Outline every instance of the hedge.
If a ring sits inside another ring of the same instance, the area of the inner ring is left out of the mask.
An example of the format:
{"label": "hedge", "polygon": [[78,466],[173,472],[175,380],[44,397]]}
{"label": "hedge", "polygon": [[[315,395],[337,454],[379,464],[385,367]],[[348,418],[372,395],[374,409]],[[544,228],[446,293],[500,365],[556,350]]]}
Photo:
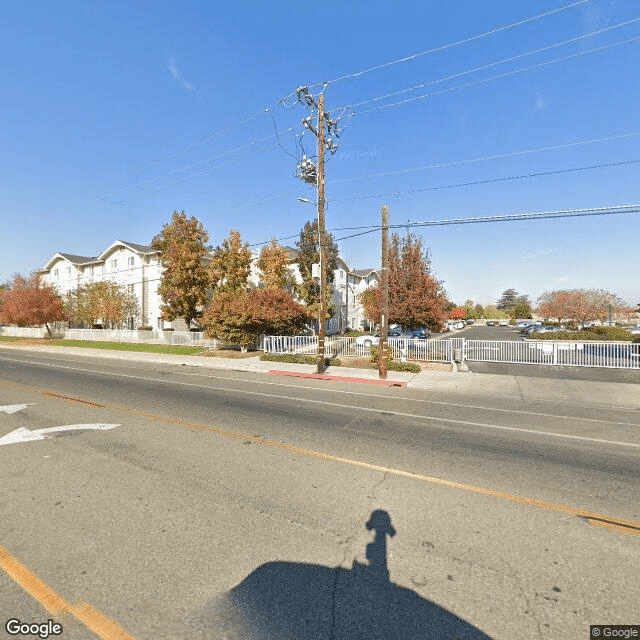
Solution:
{"label": "hedge", "polygon": [[[279,354],[263,353],[260,357],[260,361],[267,361],[306,364],[313,365],[317,364],[317,357],[312,355],[290,354]],[[325,366],[341,366],[341,361],[337,358],[325,358]]]}

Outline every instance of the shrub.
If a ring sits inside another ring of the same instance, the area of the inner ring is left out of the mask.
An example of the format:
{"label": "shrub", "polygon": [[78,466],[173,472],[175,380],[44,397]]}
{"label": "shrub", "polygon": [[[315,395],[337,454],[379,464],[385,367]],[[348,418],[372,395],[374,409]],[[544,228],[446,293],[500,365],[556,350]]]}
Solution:
{"label": "shrub", "polygon": [[412,362],[405,362],[389,361],[387,367],[387,369],[391,371],[418,373],[422,370],[419,364]]}
{"label": "shrub", "polygon": [[347,337],[358,337],[365,334],[365,332],[361,331],[354,330],[350,330],[344,334],[346,338]]}
{"label": "shrub", "polygon": [[163,331],[166,332],[171,332],[175,330],[174,328],[164,328]]}
{"label": "shrub", "polygon": [[[313,365],[317,364],[317,357],[312,355],[292,354],[281,354],[263,353],[260,357],[260,361],[268,361],[292,363],[306,364]],[[327,366],[341,366],[341,361],[337,358],[332,358],[326,357],[324,365]]]}
{"label": "shrub", "polygon": [[621,341],[625,342],[634,341],[635,335],[623,329],[614,327],[593,327],[587,330],[558,332],[538,334],[532,334],[528,337],[533,340],[565,340],[588,341]]}
{"label": "shrub", "polygon": [[137,330],[140,331],[152,331],[153,329],[152,327],[148,325],[143,325],[145,326],[141,326],[137,327]]}

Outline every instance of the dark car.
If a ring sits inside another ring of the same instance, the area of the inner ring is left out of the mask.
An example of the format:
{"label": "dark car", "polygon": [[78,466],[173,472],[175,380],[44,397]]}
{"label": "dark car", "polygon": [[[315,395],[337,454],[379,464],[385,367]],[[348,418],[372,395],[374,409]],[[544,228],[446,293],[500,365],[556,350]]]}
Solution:
{"label": "dark car", "polygon": [[429,339],[431,336],[431,332],[428,328],[424,327],[420,327],[411,331],[409,331],[405,334],[407,338],[420,339]]}
{"label": "dark car", "polygon": [[496,320],[487,320],[486,322],[486,326],[496,326],[498,325],[498,321]]}

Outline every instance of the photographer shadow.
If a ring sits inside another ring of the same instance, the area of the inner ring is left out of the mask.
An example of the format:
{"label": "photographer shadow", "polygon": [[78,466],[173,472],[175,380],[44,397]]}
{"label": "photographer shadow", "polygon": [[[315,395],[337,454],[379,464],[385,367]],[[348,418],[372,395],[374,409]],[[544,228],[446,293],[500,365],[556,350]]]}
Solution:
{"label": "photographer shadow", "polygon": [[455,614],[407,589],[390,582],[387,561],[387,538],[397,534],[385,510],[375,510],[365,527],[376,534],[366,548],[367,565],[354,561],[351,569],[287,562],[269,562],[259,567],[206,612],[208,636],[236,640],[427,640],[432,639],[489,640],[489,636]]}

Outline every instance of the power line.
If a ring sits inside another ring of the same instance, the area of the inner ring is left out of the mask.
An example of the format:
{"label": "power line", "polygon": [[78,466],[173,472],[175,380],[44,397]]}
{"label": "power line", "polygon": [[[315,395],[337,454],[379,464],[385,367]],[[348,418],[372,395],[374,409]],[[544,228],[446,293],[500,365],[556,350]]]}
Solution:
{"label": "power line", "polygon": [[578,1],[510,24],[495,28],[485,32],[452,43],[429,49],[398,59],[384,63],[356,72],[344,75],[324,83],[318,83],[313,86],[318,86],[321,84],[333,84],[344,80],[362,76],[371,72],[398,64],[407,62],[426,55],[442,51],[486,37],[493,35],[500,32],[514,28],[580,5],[584,4],[589,0],[578,0]]}
{"label": "power line", "polygon": [[640,21],[640,18],[636,18],[597,30],[592,32],[540,48],[532,50],[477,67],[469,69],[438,79],[426,82],[378,96],[349,105],[349,108],[355,108],[371,102],[375,102],[437,84],[451,80],[456,78],[520,59],[529,56],[566,45],[632,24]]}
{"label": "power line", "polygon": [[403,105],[415,101],[451,92],[456,90],[486,83],[495,80],[511,76],[528,71],[540,68],[592,53],[640,40],[640,36],[631,38],[572,54],[519,69],[492,76],[482,79],[466,83],[399,101],[353,113],[352,115],[357,116],[366,114],[374,111],[378,111]]}
{"label": "power line", "polygon": [[[605,215],[612,215],[626,213],[640,213],[640,205],[623,205],[602,208],[580,209],[540,212],[512,214],[493,216],[486,216],[448,219],[393,225],[389,225],[390,228],[441,226],[463,224],[472,224],[532,220]],[[377,226],[366,231],[341,237],[335,238],[335,242],[379,231],[382,226]]]}
{"label": "power line", "polygon": [[332,202],[338,202],[367,199],[389,196],[397,196],[421,192],[441,190],[461,187],[472,186],[538,177],[556,175],[589,170],[614,167],[640,163],[640,159],[622,161],[556,170],[551,170],[519,175],[486,179],[481,180],[427,187],[381,194],[374,194],[362,196],[356,196],[347,198],[333,199]]}
{"label": "power line", "polygon": [[332,183],[338,183],[345,182],[397,175],[439,168],[444,168],[493,160],[508,158],[540,152],[564,149],[584,145],[617,140],[640,136],[640,131],[628,133],[556,145],[540,147],[494,155],[443,163],[439,163],[410,168],[359,176],[340,178],[330,181]]}
{"label": "power line", "polygon": [[[442,226],[462,224],[477,224],[495,222],[504,222],[561,218],[640,213],[640,205],[633,204],[629,205],[616,205],[607,207],[523,213],[509,214],[494,216],[483,216],[447,219],[389,225],[389,228],[416,228],[434,226]],[[351,229],[365,229],[364,231],[340,237],[334,238],[335,242],[380,231],[381,225],[371,225],[360,227],[345,227],[326,230],[331,231]],[[78,274],[77,277],[51,282],[52,285],[72,282],[77,283],[79,279],[95,278],[96,274],[90,275]],[[123,285],[140,284],[161,280],[159,278],[152,278],[145,280],[122,283]],[[111,273],[128,273],[144,267],[140,266],[116,271]],[[299,237],[299,234],[275,239],[276,241],[287,240]],[[268,244],[273,240],[249,244],[250,247]],[[109,280],[107,272],[96,276],[102,276],[104,280]],[[257,260],[257,257],[253,257],[252,262]]]}

